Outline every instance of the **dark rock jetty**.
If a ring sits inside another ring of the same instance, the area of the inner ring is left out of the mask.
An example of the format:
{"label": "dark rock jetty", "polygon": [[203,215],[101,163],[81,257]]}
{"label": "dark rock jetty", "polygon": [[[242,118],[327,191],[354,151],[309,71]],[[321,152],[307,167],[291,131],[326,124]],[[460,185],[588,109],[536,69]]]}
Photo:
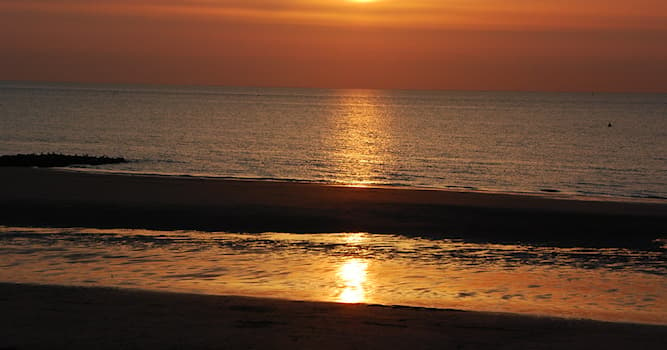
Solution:
{"label": "dark rock jetty", "polygon": [[110,164],[127,163],[128,161],[121,157],[96,156],[84,155],[69,155],[54,153],[28,154],[4,155],[0,156],[0,167],[62,167],[74,165],[95,165]]}

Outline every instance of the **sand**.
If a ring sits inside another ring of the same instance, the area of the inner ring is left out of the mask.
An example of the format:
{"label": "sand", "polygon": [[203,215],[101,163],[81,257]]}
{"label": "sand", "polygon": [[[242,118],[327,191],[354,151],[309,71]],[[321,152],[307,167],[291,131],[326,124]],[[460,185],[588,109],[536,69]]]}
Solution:
{"label": "sand", "polygon": [[654,240],[667,234],[667,201],[641,202],[565,199],[547,195],[543,196],[431,190],[344,187],[307,183],[247,181],[187,177],[98,174],[34,168],[3,168],[0,172],[2,191],[0,198],[0,225],[72,227],[174,229],[238,232],[284,232],[305,233],[350,232],[392,233],[435,238],[461,238],[474,242],[517,242],[566,246],[650,248],[655,246]]}
{"label": "sand", "polygon": [[[667,202],[649,203],[567,199],[539,196],[447,191],[341,187],[312,184],[223,180],[181,177],[106,175],[45,169],[3,168],[0,172],[0,225],[117,228],[182,229],[240,232],[351,232],[395,233],[436,238],[464,238],[471,241],[510,242],[518,241],[542,244],[591,246],[654,247],[653,240],[667,233]],[[384,306],[318,303],[226,296],[210,296],[96,288],[0,284],[0,349],[64,348],[135,349],[271,349],[286,348],[309,349],[497,349],[501,348],[562,349],[665,349],[667,327],[531,317],[515,315]]]}
{"label": "sand", "polygon": [[303,302],[228,296],[213,296],[96,288],[0,284],[0,349],[66,348],[71,349],[566,349],[664,349],[667,344],[667,327],[547,318],[501,314],[369,305]]}

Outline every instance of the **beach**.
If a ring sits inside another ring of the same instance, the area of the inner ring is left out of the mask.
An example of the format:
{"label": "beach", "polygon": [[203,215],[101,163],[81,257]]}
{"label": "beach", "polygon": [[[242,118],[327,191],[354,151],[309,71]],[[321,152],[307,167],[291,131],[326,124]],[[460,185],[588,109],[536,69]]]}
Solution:
{"label": "beach", "polygon": [[[338,186],[318,184],[235,180],[178,176],[97,173],[55,169],[5,168],[0,173],[3,194],[0,200],[0,225],[31,227],[74,227],[241,232],[278,232],[311,233],[360,232],[399,234],[430,239],[462,239],[468,242],[528,242],[537,246],[616,247],[658,249],[657,239],[663,237],[667,226],[667,204],[659,201],[630,201],[566,198],[560,196]],[[0,336],[0,349],[49,348],[314,348],[447,348],[456,349],[517,348],[582,349],[601,346],[607,349],[663,348],[667,329],[664,325],[633,324],[513,314],[399,306],[335,303],[272,299],[269,293],[260,298],[149,291],[123,288],[35,285],[28,282],[0,284],[0,304],[3,314]],[[83,254],[81,264],[90,258]]]}
{"label": "beach", "polygon": [[653,326],[498,314],[390,306],[304,302],[225,296],[161,293],[116,289],[0,284],[0,308],[4,311],[0,323],[0,349],[62,348],[75,349],[186,349],[452,349],[588,349],[593,348],[616,349],[660,349],[664,347],[667,330],[664,326]]}
{"label": "beach", "polygon": [[667,1],[558,1],[310,0],[210,1],[123,0],[113,1],[54,0],[50,1],[0,1],[0,23],[11,29],[0,33],[0,243],[0,350],[53,349],[667,349],[667,44]]}
{"label": "beach", "polygon": [[549,195],[509,194],[439,190],[337,186],[308,183],[233,180],[177,176],[106,174],[46,169],[4,168],[0,174],[4,194],[0,200],[0,224],[20,226],[174,229],[237,232],[279,232],[312,233],[351,232],[394,233],[435,238],[460,238],[469,241],[505,243],[518,241],[559,246],[626,247],[650,248],[667,231],[667,203],[663,201],[629,201],[563,198]]}

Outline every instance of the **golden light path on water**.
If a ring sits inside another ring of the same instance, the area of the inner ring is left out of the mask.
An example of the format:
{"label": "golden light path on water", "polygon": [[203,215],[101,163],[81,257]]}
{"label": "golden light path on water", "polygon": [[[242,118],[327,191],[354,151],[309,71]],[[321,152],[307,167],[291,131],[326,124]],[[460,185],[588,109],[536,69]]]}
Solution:
{"label": "golden light path on water", "polygon": [[186,231],[155,231],[122,229],[54,228],[21,228],[0,226],[0,282],[33,283],[131,288],[226,295],[238,295],[305,300],[416,306],[548,315],[606,320],[667,324],[667,265],[663,251],[636,251],[625,249],[597,249],[542,247],[515,245],[479,244],[442,240],[430,240],[400,236],[360,233],[310,234],[273,233],[257,234],[241,234]]}
{"label": "golden light path on water", "polygon": [[[350,258],[341,263],[337,274],[341,282],[339,292],[338,301],[346,303],[358,303],[365,302],[365,283],[367,283],[367,272],[369,261],[357,258]],[[347,244],[358,244],[363,242],[366,236],[357,232],[356,234],[345,235],[344,239]]]}
{"label": "golden light path on water", "polygon": [[333,110],[332,127],[334,132],[325,138],[330,150],[331,162],[336,165],[338,171],[332,175],[334,181],[352,186],[361,187],[378,182],[378,178],[383,172],[386,164],[394,160],[391,152],[392,142],[391,128],[389,124],[391,117],[387,112],[379,108],[380,104],[374,100],[380,98],[374,90],[342,90],[337,104],[337,108]]}

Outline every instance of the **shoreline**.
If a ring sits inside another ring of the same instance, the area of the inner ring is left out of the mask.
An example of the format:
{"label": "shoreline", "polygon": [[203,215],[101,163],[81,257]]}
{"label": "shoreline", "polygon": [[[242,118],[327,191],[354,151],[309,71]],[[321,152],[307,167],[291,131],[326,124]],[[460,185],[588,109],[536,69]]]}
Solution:
{"label": "shoreline", "polygon": [[4,188],[0,203],[0,224],[10,226],[118,228],[174,229],[257,233],[268,232],[319,233],[346,232],[387,233],[438,239],[442,238],[459,239],[474,242],[506,243],[519,242],[543,245],[656,249],[656,240],[667,235],[667,203],[626,202],[564,199],[542,196],[422,189],[402,189],[261,181],[242,181],[192,177],[105,174],[52,169],[4,168],[0,173],[0,182]]}
{"label": "shoreline", "polygon": [[586,349],[603,346],[607,349],[624,349],[632,347],[647,349],[664,347],[667,330],[665,326],[554,318],[511,314],[395,306],[295,301],[234,296],[220,296],[122,289],[0,283],[0,307],[5,315],[0,322],[0,348],[14,349],[53,347],[82,348],[163,348],[167,347],[194,348],[315,348],[335,349],[356,347],[371,348],[425,348],[482,349],[511,348]]}
{"label": "shoreline", "polygon": [[147,177],[192,179],[222,181],[257,182],[330,186],[334,187],[418,191],[438,191],[448,193],[476,193],[490,195],[502,195],[576,201],[630,203],[667,205],[667,198],[646,196],[642,197],[617,196],[604,194],[586,194],[567,192],[556,189],[546,188],[534,191],[505,191],[494,189],[477,188],[468,186],[449,186],[443,187],[421,186],[413,186],[401,184],[352,184],[301,179],[262,178],[256,177],[243,177],[221,176],[212,174],[200,173],[195,174],[179,173],[145,172],[138,171],[69,167],[53,167],[44,169],[63,172],[91,174]]}

